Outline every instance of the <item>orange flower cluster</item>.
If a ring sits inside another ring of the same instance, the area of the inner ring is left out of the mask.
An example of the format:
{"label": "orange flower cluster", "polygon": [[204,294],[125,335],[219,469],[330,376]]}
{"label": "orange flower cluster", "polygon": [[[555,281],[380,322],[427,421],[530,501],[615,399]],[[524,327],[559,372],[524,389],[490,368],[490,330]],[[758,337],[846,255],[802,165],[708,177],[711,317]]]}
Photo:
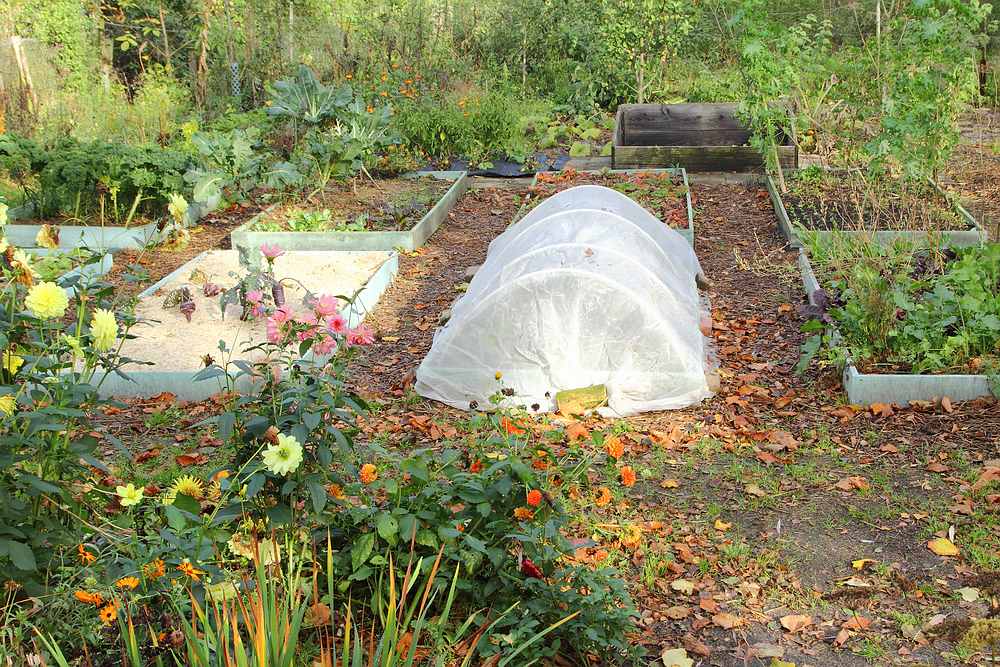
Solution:
{"label": "orange flower cluster", "polygon": [[205,574],[205,572],[194,567],[194,565],[187,560],[184,560],[175,568],[194,581],[200,581],[200,575]]}
{"label": "orange flower cluster", "polygon": [[602,486],[597,490],[598,492],[597,496],[593,502],[599,507],[607,506],[612,501],[612,495],[610,490],[607,486]]}
{"label": "orange flower cluster", "polygon": [[622,484],[627,487],[631,487],[637,482],[637,476],[634,470],[631,466],[623,466],[620,471]]}
{"label": "orange flower cluster", "polygon": [[471,473],[478,474],[484,469],[484,465],[480,459],[475,459],[471,464],[469,469]]}
{"label": "orange flower cluster", "polygon": [[115,582],[115,586],[120,589],[127,590],[133,590],[138,587],[140,581],[137,577],[131,576],[127,576],[121,578]]}
{"label": "orange flower cluster", "polygon": [[500,420],[501,429],[508,435],[521,436],[526,434],[526,429],[520,424],[511,420],[504,415]]}
{"label": "orange flower cluster", "polygon": [[84,565],[89,565],[93,563],[97,560],[96,556],[90,552],[85,548],[83,544],[78,544],[78,553],[80,561]]}
{"label": "orange flower cluster", "polygon": [[377,469],[374,465],[369,463],[362,466],[359,477],[361,482],[364,484],[369,484],[375,481],[378,477]]}
{"label": "orange flower cluster", "polygon": [[142,566],[143,576],[148,579],[157,579],[162,577],[166,574],[164,561],[161,559],[156,559]]}
{"label": "orange flower cluster", "polygon": [[109,625],[117,619],[117,609],[114,603],[111,603],[102,608],[99,613],[99,617],[104,625]]}
{"label": "orange flower cluster", "polygon": [[515,518],[521,521],[530,521],[534,516],[533,511],[526,507],[519,507],[514,510],[514,514]]}
{"label": "orange flower cluster", "polygon": [[543,499],[543,495],[540,490],[534,489],[527,492],[526,500],[527,504],[532,507],[538,507],[541,503]]}
{"label": "orange flower cluster", "polygon": [[76,600],[84,604],[99,606],[104,602],[103,596],[99,593],[93,593],[81,590],[78,590],[73,593]]}
{"label": "orange flower cluster", "polygon": [[607,454],[616,460],[620,459],[624,454],[624,444],[621,439],[615,436],[609,436],[604,443],[604,448]]}

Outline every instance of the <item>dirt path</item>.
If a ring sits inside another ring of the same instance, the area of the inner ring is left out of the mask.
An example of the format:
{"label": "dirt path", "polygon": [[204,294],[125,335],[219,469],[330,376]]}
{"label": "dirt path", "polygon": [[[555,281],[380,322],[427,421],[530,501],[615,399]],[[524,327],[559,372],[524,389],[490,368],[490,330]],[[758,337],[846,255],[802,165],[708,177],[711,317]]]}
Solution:
{"label": "dirt path", "polygon": [[[628,418],[628,454],[641,479],[620,501],[603,508],[580,506],[576,528],[581,536],[597,536],[610,554],[607,562],[625,571],[641,615],[637,638],[656,657],[663,648],[682,647],[708,665],[770,664],[775,656],[798,665],[955,664],[976,652],[956,647],[973,617],[983,617],[1000,588],[1000,494],[972,490],[972,485],[1000,454],[1000,408],[992,399],[956,406],[915,409],[885,408],[877,414],[847,407],[834,377],[791,372],[799,357],[802,292],[793,257],[775,231],[774,213],[763,189],[738,185],[697,185],[696,249],[709,278],[723,390],[712,400],[685,410]],[[365,390],[389,400],[405,395],[413,370],[429,346],[440,314],[453,301],[468,266],[482,262],[488,244],[516,213],[520,199],[515,191],[481,190],[468,195],[422,252],[402,258],[400,276],[371,319],[381,337],[368,359],[352,370]],[[455,411],[409,397],[389,407],[390,414],[423,413],[442,423],[460,418]],[[961,558],[944,558],[929,551],[925,543],[953,527]],[[642,546],[627,548],[607,525],[643,526]],[[691,593],[676,591],[669,583],[680,578],[695,584]],[[426,431],[402,429],[407,443],[427,438]],[[611,426],[596,419],[590,429]]]}

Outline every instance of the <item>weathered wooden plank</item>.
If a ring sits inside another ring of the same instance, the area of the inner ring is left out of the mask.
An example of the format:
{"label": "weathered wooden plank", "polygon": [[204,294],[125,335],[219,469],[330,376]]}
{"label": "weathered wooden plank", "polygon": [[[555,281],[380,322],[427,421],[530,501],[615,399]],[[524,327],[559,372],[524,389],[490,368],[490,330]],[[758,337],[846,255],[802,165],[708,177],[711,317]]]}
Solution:
{"label": "weathered wooden plank", "polygon": [[634,146],[740,146],[748,144],[751,133],[742,129],[688,129],[680,128],[670,129],[648,128],[631,128],[626,130],[628,140],[625,145]]}
{"label": "weathered wooden plank", "polygon": [[[615,168],[639,168],[680,166],[690,171],[763,171],[764,161],[760,153],[750,146],[627,146],[617,145],[613,147],[612,160]],[[797,162],[797,152],[794,146],[783,146],[778,149],[779,161],[783,168],[794,168]]]}

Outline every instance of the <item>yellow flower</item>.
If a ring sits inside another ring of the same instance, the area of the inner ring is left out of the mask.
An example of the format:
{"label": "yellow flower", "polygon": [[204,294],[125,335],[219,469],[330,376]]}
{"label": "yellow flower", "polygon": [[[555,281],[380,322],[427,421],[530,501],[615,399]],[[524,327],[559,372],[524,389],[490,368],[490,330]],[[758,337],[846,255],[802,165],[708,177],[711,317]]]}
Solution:
{"label": "yellow flower", "polygon": [[117,337],[118,331],[118,327],[114,313],[105,309],[95,309],[91,323],[91,334],[93,338],[94,348],[100,352],[105,352],[111,349]]}
{"label": "yellow flower", "polygon": [[376,467],[371,463],[362,465],[359,476],[360,480],[363,484],[369,484],[377,479],[378,475]]}
{"label": "yellow flower", "polygon": [[31,255],[19,249],[16,249],[11,260],[11,267],[16,277],[24,284],[29,286],[33,284],[35,278],[40,277],[33,265],[33,260]]}
{"label": "yellow flower", "polygon": [[30,289],[25,299],[25,305],[34,316],[43,319],[51,319],[61,317],[65,312],[69,303],[68,298],[64,290],[53,282],[41,282]]}
{"label": "yellow flower", "polygon": [[176,478],[170,490],[174,495],[179,494],[186,495],[197,500],[202,498],[203,492],[203,483],[199,480],[191,476],[187,475]]}
{"label": "yellow flower", "polygon": [[137,488],[131,483],[125,486],[116,486],[116,492],[119,497],[120,504],[124,507],[128,507],[136,505],[142,501],[144,492],[143,488]]}
{"label": "yellow flower", "polygon": [[140,581],[137,577],[131,576],[127,576],[121,578],[115,582],[115,586],[124,590],[133,590],[138,587]]}
{"label": "yellow flower", "polygon": [[181,195],[176,193],[171,193],[169,196],[168,211],[170,214],[178,224],[182,224],[189,207],[189,205],[185,198]]}
{"label": "yellow flower", "polygon": [[48,249],[56,249],[59,245],[59,228],[48,224],[43,224],[36,235],[35,244],[36,246]]}
{"label": "yellow flower", "polygon": [[0,396],[0,413],[4,414],[7,418],[13,415],[16,409],[16,400],[13,395],[9,395]]}
{"label": "yellow flower", "polygon": [[17,372],[24,363],[24,359],[16,354],[10,349],[3,350],[2,359],[2,368],[12,375],[17,373]]}
{"label": "yellow flower", "polygon": [[5,237],[0,236],[0,254],[5,253],[10,246],[9,243]]}
{"label": "yellow flower", "polygon": [[303,451],[302,447],[295,437],[282,434],[277,434],[277,444],[269,445],[264,451],[262,456],[265,467],[275,475],[286,475],[296,470],[302,462],[303,456]]}

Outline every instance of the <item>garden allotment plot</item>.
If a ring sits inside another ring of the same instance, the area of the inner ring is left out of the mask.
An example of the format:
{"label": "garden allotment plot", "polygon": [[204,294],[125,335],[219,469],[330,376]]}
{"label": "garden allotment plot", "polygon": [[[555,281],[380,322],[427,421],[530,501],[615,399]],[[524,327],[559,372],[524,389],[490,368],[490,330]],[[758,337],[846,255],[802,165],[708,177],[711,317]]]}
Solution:
{"label": "garden allotment plot", "polygon": [[[225,389],[224,379],[219,377],[196,381],[195,375],[213,361],[223,367],[235,360],[260,361],[262,352],[248,349],[266,340],[266,323],[263,317],[241,318],[245,309],[239,302],[227,303],[224,310],[221,302],[224,291],[237,286],[247,271],[240,263],[240,252],[219,250],[202,253],[142,293],[136,308],[136,316],[143,321],[131,330],[136,337],[125,342],[122,354],[141,363],[129,364],[121,370],[133,381],[114,375],[107,376],[101,387],[101,394],[115,396],[150,396],[167,390],[186,400],[200,400]],[[308,317],[312,310],[306,303],[307,297],[324,295],[354,297],[353,306],[340,299],[340,311],[348,327],[356,326],[375,305],[397,271],[397,253],[384,251],[334,252],[320,251],[289,251],[274,259],[273,276],[281,285],[285,302],[296,317]]]}
{"label": "garden allotment plot", "polygon": [[350,183],[331,184],[305,201],[292,202],[271,207],[246,224],[232,232],[232,247],[256,248],[263,244],[277,244],[287,249],[316,250],[413,250],[421,246],[445,220],[451,208],[468,187],[468,177],[465,171],[443,171],[409,175],[394,179],[377,180],[357,179]]}

